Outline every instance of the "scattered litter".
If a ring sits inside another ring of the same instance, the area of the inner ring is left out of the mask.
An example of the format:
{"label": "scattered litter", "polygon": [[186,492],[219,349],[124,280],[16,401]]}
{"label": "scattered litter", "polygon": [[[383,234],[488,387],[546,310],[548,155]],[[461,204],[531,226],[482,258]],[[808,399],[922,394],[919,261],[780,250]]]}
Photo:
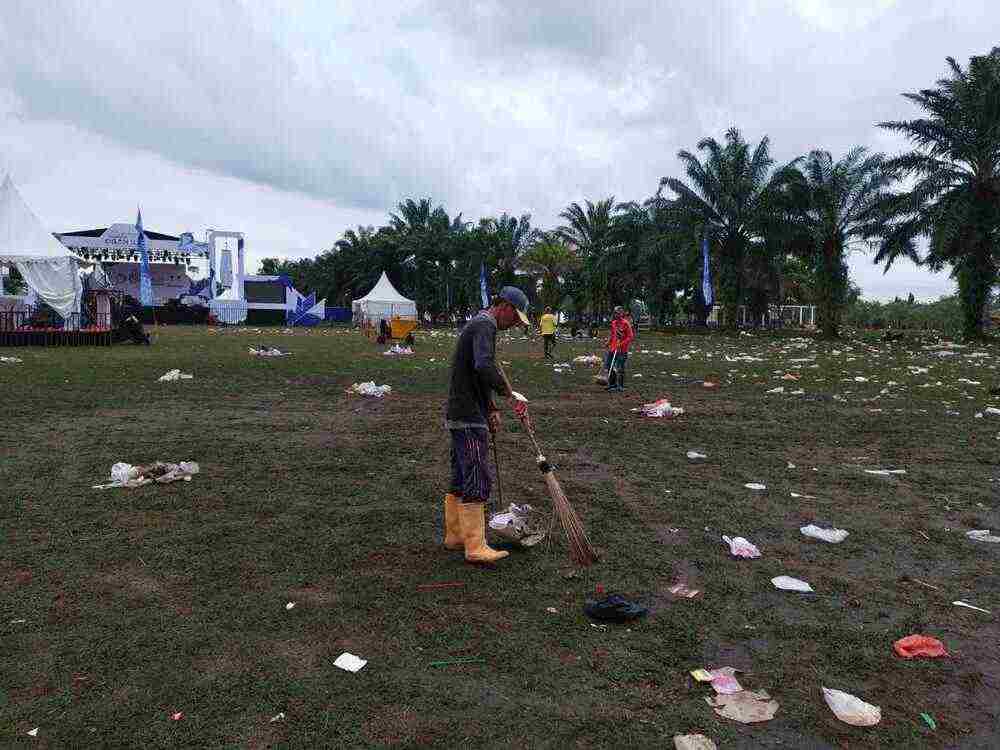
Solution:
{"label": "scattered litter", "polygon": [[689,735],[678,735],[673,738],[675,750],[717,750],[717,746],[715,742],[701,734],[693,734]]}
{"label": "scattered litter", "polygon": [[778,703],[770,698],[769,694],[764,691],[742,691],[731,695],[719,695],[705,698],[706,702],[712,707],[717,715],[746,724],[763,722],[773,719],[779,707]]}
{"label": "scattered litter", "polygon": [[193,374],[183,373],[177,368],[166,373],[158,379],[161,382],[169,382],[183,380],[193,379]]}
{"label": "scattered litter", "polygon": [[176,721],[180,721],[184,716],[183,712],[176,712],[171,715],[171,720]]}
{"label": "scattered litter", "polygon": [[346,392],[353,393],[360,395],[371,396],[377,398],[382,398],[393,390],[390,385],[385,385],[377,386],[373,380],[365,383],[354,383]]}
{"label": "scattered litter", "polygon": [[794,469],[797,468],[796,465],[790,462],[787,462],[787,464],[786,468],[790,469]]}
{"label": "scattered litter", "polygon": [[868,703],[848,693],[822,687],[822,693],[827,704],[839,720],[852,726],[863,727],[873,726],[879,723],[881,719],[881,708]]}
{"label": "scattered litter", "polygon": [[906,470],[896,469],[898,470],[889,470],[880,469],[876,470],[865,470],[865,473],[872,475],[883,476],[895,475],[899,475],[906,474]]}
{"label": "scattered litter", "polygon": [[598,365],[602,364],[602,358],[596,355],[582,355],[574,358],[573,362],[580,364],[587,364]]}
{"label": "scattered litter", "polygon": [[702,669],[698,669],[690,671],[691,676],[698,682],[710,682],[713,678],[712,674],[708,670]]}
{"label": "scattered litter", "polygon": [[834,528],[822,528],[812,524],[800,528],[800,532],[805,536],[816,539],[835,544],[842,542],[850,534],[845,530]]}
{"label": "scattered litter", "polygon": [[290,602],[286,603],[285,608],[287,610],[291,610],[296,606],[295,602]]}
{"label": "scattered litter", "polygon": [[783,590],[794,591],[806,593],[810,593],[814,591],[810,584],[802,580],[786,576],[779,576],[771,579],[772,584],[777,588]]}
{"label": "scattered litter", "polygon": [[382,356],[390,356],[413,355],[413,350],[409,347],[404,347],[397,344],[384,352]]}
{"label": "scattered litter", "polygon": [[673,595],[680,598],[686,598],[690,599],[696,597],[701,594],[701,590],[689,588],[685,583],[677,583],[667,590]]}
{"label": "scattered litter", "polygon": [[612,594],[601,600],[587,600],[584,609],[585,614],[592,618],[600,621],[622,623],[645,616],[649,611],[647,607],[628,600],[618,594]]}
{"label": "scattered litter", "polygon": [[269,720],[269,723],[275,723],[279,721],[283,721],[286,717],[284,712],[280,712],[280,713],[276,715]]}
{"label": "scattered litter", "polygon": [[1000,543],[1000,536],[992,536],[989,529],[985,529],[983,530],[973,530],[966,532],[967,538],[976,541],[992,543]]}
{"label": "scattered litter", "polygon": [[356,656],[348,652],[344,652],[334,661],[334,666],[349,672],[355,673],[359,671],[367,664],[367,660],[363,660]]}
{"label": "scattered litter", "polygon": [[780,394],[784,393],[784,387],[776,387],[776,388],[766,391],[767,394]]}
{"label": "scattered litter", "polygon": [[545,538],[548,524],[546,516],[528,504],[520,505],[511,503],[506,510],[491,516],[489,522],[489,527],[499,535],[508,540],[524,547],[531,547],[537,544]]}
{"label": "scattered litter", "polygon": [[37,737],[39,731],[39,727],[33,728],[35,729],[30,730],[26,733],[27,735],[33,737]]}
{"label": "scattered litter", "polygon": [[762,557],[758,548],[748,540],[742,537],[731,538],[723,535],[722,540],[729,545],[732,556],[752,559]]}
{"label": "scattered litter", "polygon": [[788,381],[797,381],[801,378],[799,375],[791,373],[785,373],[781,379]]}
{"label": "scattered litter", "polygon": [[790,497],[798,499],[816,499],[816,497],[809,495],[805,495],[794,492],[790,492]]}
{"label": "scattered litter", "polygon": [[927,713],[921,713],[920,716],[922,718],[932,731],[936,731],[937,725],[934,719]]}
{"label": "scattered litter", "polygon": [[766,485],[759,483],[745,483],[744,487],[751,490],[760,491],[767,490]]}
{"label": "scattered litter", "polygon": [[684,409],[672,406],[668,399],[664,398],[652,403],[645,404],[641,407],[632,409],[633,412],[641,412],[645,417],[658,418],[664,417],[671,418],[684,413]]}
{"label": "scattered litter", "polygon": [[8,623],[12,625],[19,624],[23,624],[27,622],[27,620],[25,619],[16,619],[11,621]]}
{"label": "scattered litter", "polygon": [[643,377],[641,373],[637,373],[633,375],[633,378],[641,378]]}
{"label": "scattered litter", "polygon": [[548,607],[545,611],[551,614],[558,614],[558,610],[556,608],[552,607]]}
{"label": "scattered litter", "polygon": [[112,467],[110,473],[111,483],[96,485],[92,489],[105,489],[122,487],[133,488],[143,486],[154,482],[164,484],[180,481],[191,481],[192,477],[200,472],[200,468],[197,462],[184,461],[177,463],[166,463],[157,461],[152,464],[141,466],[135,466],[122,462],[115,463]]}
{"label": "scattered litter", "polygon": [[699,453],[695,451],[688,451],[686,455],[688,459],[694,460],[707,458],[706,454]]}
{"label": "scattered litter", "polygon": [[869,382],[869,379],[861,376],[858,376],[854,378],[855,383],[856,382]]}
{"label": "scattered litter", "polygon": [[290,356],[291,352],[285,352],[279,349],[272,347],[265,347],[255,348],[251,347],[249,349],[249,353],[254,356],[263,357],[277,357]]}
{"label": "scattered litter", "polygon": [[959,600],[951,603],[955,606],[971,609],[977,611],[990,615],[991,613],[987,610],[978,607],[967,603],[963,601]]}
{"label": "scattered litter", "polygon": [[894,649],[899,656],[908,659],[919,657],[935,658],[949,656],[942,642],[932,637],[921,635],[911,635],[896,641],[893,645]]}
{"label": "scattered litter", "polygon": [[1000,416],[1000,408],[990,407],[984,408],[984,414],[992,416]]}
{"label": "scattered litter", "polygon": [[0,356],[0,362],[7,363],[20,363],[24,361],[21,359],[16,357]]}
{"label": "scattered litter", "polygon": [[724,667],[710,670],[711,679],[710,683],[718,695],[730,695],[743,691],[742,687],[736,679],[734,675],[736,670],[731,667]]}

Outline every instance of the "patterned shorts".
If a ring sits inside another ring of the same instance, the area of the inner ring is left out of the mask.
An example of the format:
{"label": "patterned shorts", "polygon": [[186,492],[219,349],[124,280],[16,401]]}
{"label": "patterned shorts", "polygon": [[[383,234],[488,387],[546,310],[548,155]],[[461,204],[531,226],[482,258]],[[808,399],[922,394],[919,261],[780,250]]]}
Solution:
{"label": "patterned shorts", "polygon": [[450,429],[451,437],[451,492],[468,500],[489,501],[492,485],[492,479],[489,466],[488,431],[484,428]]}

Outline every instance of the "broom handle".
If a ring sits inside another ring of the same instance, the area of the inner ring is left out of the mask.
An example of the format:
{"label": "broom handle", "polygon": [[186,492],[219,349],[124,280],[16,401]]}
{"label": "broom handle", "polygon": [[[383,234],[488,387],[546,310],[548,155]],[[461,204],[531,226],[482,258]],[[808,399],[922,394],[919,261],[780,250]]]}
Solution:
{"label": "broom handle", "polygon": [[[534,446],[538,456],[543,455],[534,433],[529,418],[522,418],[520,421],[525,428]],[[496,366],[508,390],[508,395],[512,394],[513,390],[509,380],[504,370],[499,362],[495,362]]]}
{"label": "broom handle", "polygon": [[502,510],[504,506],[502,488],[502,483],[496,438],[496,434],[491,432],[491,440],[497,479],[497,485],[499,497],[500,507]]}

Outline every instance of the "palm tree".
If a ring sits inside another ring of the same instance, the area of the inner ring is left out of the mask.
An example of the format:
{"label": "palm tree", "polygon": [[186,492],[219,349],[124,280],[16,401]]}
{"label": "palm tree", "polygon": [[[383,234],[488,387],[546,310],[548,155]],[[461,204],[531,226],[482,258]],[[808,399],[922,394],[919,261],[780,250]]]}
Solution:
{"label": "palm tree", "polygon": [[615,200],[612,196],[596,203],[587,200],[584,207],[576,202],[569,205],[560,215],[567,223],[556,230],[559,237],[574,247],[583,262],[579,271],[583,276],[574,285],[581,291],[586,290],[593,313],[600,314],[608,299],[608,280],[603,257],[616,242],[615,227],[619,211]]}
{"label": "palm tree", "polygon": [[772,172],[773,161],[769,151],[769,139],[765,136],[753,151],[735,127],[725,133],[725,146],[712,138],[703,139],[697,145],[698,150],[707,153],[704,162],[688,151],[682,150],[678,154],[691,185],[675,178],[664,178],[660,183],[670,187],[676,197],[674,202],[676,209],[689,224],[709,233],[719,250],[719,275],[720,297],[725,309],[725,319],[729,325],[736,325],[736,308],[743,302],[747,255],[753,241],[761,236],[764,226],[773,214],[773,205],[783,173],[797,162]]}
{"label": "palm tree", "polygon": [[837,336],[842,311],[848,295],[849,282],[846,258],[852,245],[869,237],[878,230],[877,209],[885,199],[886,189],[892,178],[884,167],[884,157],[880,154],[869,154],[865,147],[857,146],[836,163],[829,151],[814,150],[806,157],[803,170],[795,169],[786,174],[787,222],[793,254],[803,259],[813,271],[820,326],[824,337],[833,338]]}
{"label": "palm tree", "polygon": [[[916,148],[889,161],[887,165],[898,177],[912,179],[912,186],[889,196],[883,205],[886,220],[875,262],[885,264],[886,271],[898,257],[907,257],[936,271],[950,266],[957,281],[964,319],[963,333],[971,339],[982,336],[982,311],[1000,269],[1000,48],[994,48],[988,55],[972,57],[966,70],[952,58],[947,58],[951,76],[938,80],[937,87],[903,95],[925,112],[925,118],[880,123],[880,127],[906,136]],[[930,240],[928,248],[922,254],[916,242],[922,238]]]}
{"label": "palm tree", "polygon": [[549,237],[534,243],[519,259],[518,264],[519,268],[537,277],[540,282],[540,300],[543,306],[557,307],[565,295],[565,280],[569,273],[578,267],[581,261],[571,247],[556,237]]}

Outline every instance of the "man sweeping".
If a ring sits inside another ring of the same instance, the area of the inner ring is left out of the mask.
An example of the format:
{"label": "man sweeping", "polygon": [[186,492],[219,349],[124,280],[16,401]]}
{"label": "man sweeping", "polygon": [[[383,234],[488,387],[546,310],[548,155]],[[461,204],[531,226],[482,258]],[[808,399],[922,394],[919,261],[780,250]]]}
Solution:
{"label": "man sweeping", "polygon": [[608,351],[605,358],[605,365],[608,371],[608,384],[606,390],[620,392],[624,390],[624,372],[630,344],[635,337],[633,329],[625,314],[624,308],[619,306],[614,309],[608,346]]}
{"label": "man sweeping", "polygon": [[495,360],[496,332],[527,324],[528,297],[519,289],[509,286],[502,289],[490,308],[482,311],[465,325],[458,339],[452,364],[446,421],[451,440],[451,488],[445,499],[445,548],[452,550],[464,549],[466,561],[477,563],[492,563],[508,556],[508,552],[495,550],[486,545],[485,534],[486,526],[485,507],[491,493],[492,483],[489,465],[489,433],[500,428],[500,414],[493,396],[494,392],[507,397],[517,416],[523,419],[527,413],[526,404],[514,397]]}

